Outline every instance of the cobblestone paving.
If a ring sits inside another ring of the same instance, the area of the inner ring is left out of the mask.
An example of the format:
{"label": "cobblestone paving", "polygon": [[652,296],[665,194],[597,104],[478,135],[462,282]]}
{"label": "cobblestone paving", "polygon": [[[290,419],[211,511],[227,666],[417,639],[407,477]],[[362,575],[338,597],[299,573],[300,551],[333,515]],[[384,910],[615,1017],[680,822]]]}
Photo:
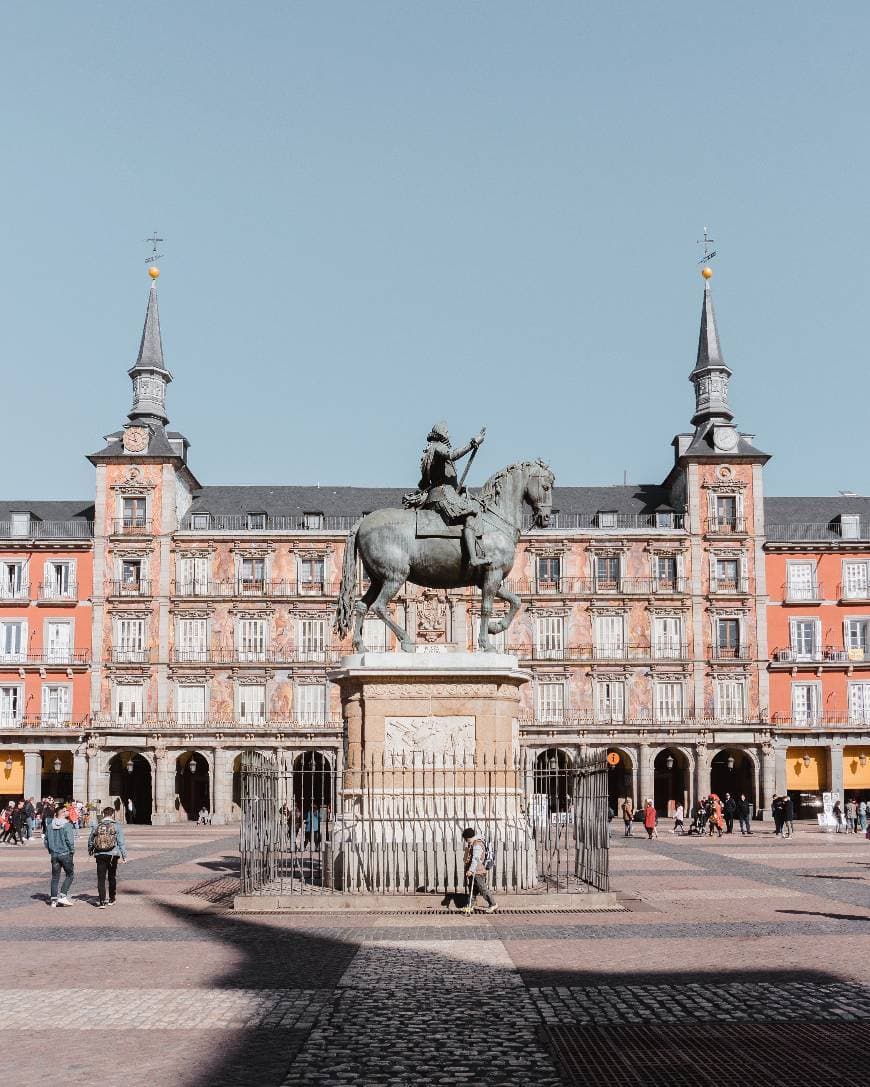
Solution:
{"label": "cobblestone paving", "polygon": [[[817,1023],[849,1047],[850,1031],[870,1030],[870,843],[833,837],[805,827],[788,843],[760,834],[750,843],[738,840],[613,840],[613,884],[625,897],[626,912],[485,917],[363,914],[232,915],[226,896],[236,877],[235,836],[222,828],[135,828],[130,828],[131,863],[120,870],[120,900],[114,911],[95,911],[94,865],[79,858],[74,910],[47,910],[48,865],[41,845],[0,851],[0,937],[4,1024],[15,1036],[3,1062],[8,1082],[27,1084],[45,1079],[47,1052],[63,1051],[64,1087],[269,1087],[332,1084],[346,1087],[420,1087],[469,1081],[507,1087],[636,1082],[613,1061],[626,1044],[648,1055],[663,1087],[677,1087],[667,1050],[701,1032],[708,1047],[695,1063],[715,1083],[727,1078],[725,1055],[770,1060],[772,1031],[810,1032]],[[63,1016],[51,1013],[59,987],[64,991]],[[101,1041],[106,1026],[113,1032],[111,1048]]]}

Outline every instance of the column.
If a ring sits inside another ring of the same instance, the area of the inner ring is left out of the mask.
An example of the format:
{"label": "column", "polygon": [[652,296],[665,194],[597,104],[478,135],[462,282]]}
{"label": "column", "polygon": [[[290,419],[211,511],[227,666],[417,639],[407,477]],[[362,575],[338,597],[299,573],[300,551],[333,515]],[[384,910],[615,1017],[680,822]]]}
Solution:
{"label": "column", "polygon": [[228,821],[231,803],[232,788],[231,790],[232,779],[231,762],[228,767],[227,753],[223,748],[215,747],[213,752],[212,811],[212,822],[217,825],[221,825]]}
{"label": "column", "polygon": [[41,773],[42,765],[42,758],[40,750],[24,750],[24,796],[28,799],[33,796],[38,800],[42,795]]}
{"label": "column", "polygon": [[781,753],[783,765],[783,778],[784,774],[785,750],[777,751],[770,743],[762,745],[761,778],[762,776],[761,791],[758,802],[759,806],[758,817],[763,818],[765,813],[769,814],[773,797],[776,791],[777,763]]}
{"label": "column", "polygon": [[696,758],[697,798],[701,798],[709,796],[711,790],[709,752],[706,745],[699,744],[696,748]]}
{"label": "column", "polygon": [[82,800],[87,796],[88,765],[84,747],[78,747],[73,754],[73,798],[77,800]]}
{"label": "column", "polygon": [[[844,750],[842,742],[834,741],[829,749],[830,767],[830,786],[831,792],[838,795],[842,805],[844,793],[843,758]],[[817,758],[824,749],[819,748]],[[823,781],[821,791],[825,791]]]}
{"label": "column", "polygon": [[166,757],[165,748],[157,747],[154,750],[153,810],[152,815],[152,823],[161,825],[167,821],[164,817],[167,815],[166,806],[166,783],[165,779]]}
{"label": "column", "polygon": [[641,808],[645,805],[647,799],[653,798],[653,788],[652,765],[649,744],[641,743],[638,748],[638,794],[636,807]]}
{"label": "column", "polygon": [[775,767],[774,784],[773,789],[767,801],[768,809],[774,794],[779,795],[785,794],[787,790],[787,748],[783,747],[779,747],[775,749]]}

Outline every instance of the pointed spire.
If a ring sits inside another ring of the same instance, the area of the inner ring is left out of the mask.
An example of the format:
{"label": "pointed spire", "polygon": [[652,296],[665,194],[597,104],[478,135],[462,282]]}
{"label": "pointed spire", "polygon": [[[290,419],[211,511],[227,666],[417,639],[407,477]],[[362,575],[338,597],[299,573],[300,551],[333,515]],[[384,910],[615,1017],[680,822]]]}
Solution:
{"label": "pointed spire", "polygon": [[134,398],[128,417],[131,422],[139,424],[165,425],[168,421],[166,413],[166,389],[173,376],[165,366],[160,328],[156,281],[160,270],[154,265],[147,271],[152,280],[137,360],[128,372],[133,382]]}
{"label": "pointed spire", "polygon": [[689,377],[695,388],[696,405],[692,423],[697,427],[706,422],[712,421],[731,422],[734,417],[728,403],[728,382],[733,373],[725,363],[722,354],[710,287],[711,270],[706,267],[702,271],[705,281],[697,356],[695,365]]}
{"label": "pointed spire", "polygon": [[136,362],[130,372],[145,369],[150,370],[155,369],[164,370],[163,348],[160,327],[156,283],[156,279],[151,285],[143,330]]}

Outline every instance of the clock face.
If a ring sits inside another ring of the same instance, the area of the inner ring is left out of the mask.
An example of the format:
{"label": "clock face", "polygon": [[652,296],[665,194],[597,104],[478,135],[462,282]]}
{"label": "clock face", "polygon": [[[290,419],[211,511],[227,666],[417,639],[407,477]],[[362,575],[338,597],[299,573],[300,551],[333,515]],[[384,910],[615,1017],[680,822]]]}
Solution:
{"label": "clock face", "polygon": [[716,427],[714,430],[714,440],[717,450],[729,452],[736,448],[739,440],[739,437],[735,429],[731,427]]}
{"label": "clock face", "polygon": [[129,452],[141,452],[146,449],[148,442],[148,434],[146,429],[141,427],[129,427],[125,429],[123,440],[124,449]]}

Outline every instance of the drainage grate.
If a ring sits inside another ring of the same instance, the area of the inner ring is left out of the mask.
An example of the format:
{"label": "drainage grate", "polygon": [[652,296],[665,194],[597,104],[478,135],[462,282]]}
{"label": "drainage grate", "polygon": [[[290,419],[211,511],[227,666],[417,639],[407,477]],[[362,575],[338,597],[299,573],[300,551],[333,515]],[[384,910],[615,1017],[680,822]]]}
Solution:
{"label": "drainage grate", "polygon": [[[450,916],[462,918],[468,917],[462,909],[398,909],[355,907],[355,906],[328,908],[307,907],[301,905],[297,907],[282,907],[277,909],[257,910],[245,909],[243,914],[256,916],[277,913],[301,915],[313,915],[339,917],[351,914],[355,915],[368,914],[386,916]],[[573,914],[594,914],[627,912],[623,906],[615,905],[590,908],[558,907],[560,906],[546,906],[525,908],[521,907],[499,907],[496,916],[510,915]],[[480,918],[487,916],[486,911],[482,909],[474,910],[473,916]],[[194,893],[192,888],[184,893]],[[300,898],[300,903],[306,900]]]}
{"label": "drainage grate", "polygon": [[[743,1087],[780,1087],[825,1082],[863,1083],[866,1077],[870,1035],[870,1025],[867,1021],[841,1022],[738,1023],[709,1021],[687,1025],[663,1024],[628,1024],[610,1027],[576,1026],[539,1026],[539,1038],[551,1049],[564,1082],[569,1085],[581,1083],[586,1087],[652,1087],[710,1087],[710,1083],[733,1082]],[[715,1006],[715,987],[711,987],[710,998]]]}

